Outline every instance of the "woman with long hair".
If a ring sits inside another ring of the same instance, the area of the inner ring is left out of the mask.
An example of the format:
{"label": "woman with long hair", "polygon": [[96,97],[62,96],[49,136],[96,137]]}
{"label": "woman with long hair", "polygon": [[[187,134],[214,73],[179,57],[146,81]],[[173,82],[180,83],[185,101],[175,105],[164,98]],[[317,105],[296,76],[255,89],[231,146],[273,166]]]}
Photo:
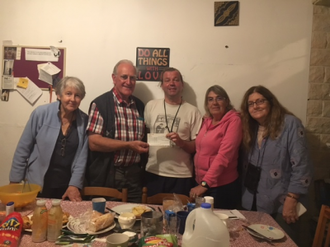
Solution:
{"label": "woman with long hair", "polygon": [[245,209],[265,212],[271,214],[286,232],[297,242],[295,230],[298,225],[297,204],[299,202],[306,203],[308,190],[312,177],[312,166],[309,158],[307,144],[305,136],[305,130],[300,120],[284,107],[280,103],[272,92],[263,86],[252,86],[244,95],[241,106],[241,113],[243,128],[243,144],[245,152],[245,160],[243,168],[243,185],[242,205]]}

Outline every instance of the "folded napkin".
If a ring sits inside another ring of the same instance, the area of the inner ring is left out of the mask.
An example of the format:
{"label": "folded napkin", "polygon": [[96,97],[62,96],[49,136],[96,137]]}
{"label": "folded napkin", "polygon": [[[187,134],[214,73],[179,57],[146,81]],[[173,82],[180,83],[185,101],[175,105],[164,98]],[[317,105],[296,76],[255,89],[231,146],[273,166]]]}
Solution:
{"label": "folded napkin", "polygon": [[233,219],[237,219],[246,220],[245,216],[238,211],[239,210],[233,209],[235,210],[218,210],[216,211],[227,215],[228,215],[229,218]]}

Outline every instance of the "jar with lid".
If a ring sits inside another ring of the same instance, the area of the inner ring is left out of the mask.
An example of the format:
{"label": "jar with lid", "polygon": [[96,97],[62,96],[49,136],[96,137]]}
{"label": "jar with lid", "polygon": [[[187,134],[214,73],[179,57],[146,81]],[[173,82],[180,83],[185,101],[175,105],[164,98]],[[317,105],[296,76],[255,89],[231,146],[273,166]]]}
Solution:
{"label": "jar with lid", "polygon": [[60,234],[61,234],[62,224],[63,212],[60,204],[61,200],[57,199],[53,199],[52,202],[52,206],[48,213],[47,233],[47,240],[50,242],[55,242]]}
{"label": "jar with lid", "polygon": [[32,241],[37,243],[45,241],[47,238],[47,220],[48,216],[47,209],[45,205],[46,201],[44,200],[38,200],[36,203],[36,207],[33,213],[32,235]]}

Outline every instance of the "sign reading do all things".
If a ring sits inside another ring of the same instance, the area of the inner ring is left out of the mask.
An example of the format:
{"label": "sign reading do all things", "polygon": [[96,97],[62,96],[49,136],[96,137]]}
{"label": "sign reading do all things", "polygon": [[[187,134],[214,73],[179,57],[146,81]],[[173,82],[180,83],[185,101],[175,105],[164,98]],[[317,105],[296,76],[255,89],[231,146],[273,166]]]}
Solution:
{"label": "sign reading do all things", "polygon": [[136,65],[138,72],[137,80],[142,81],[159,81],[160,74],[164,69],[169,67],[170,49],[168,48],[150,48],[138,47],[136,53]]}

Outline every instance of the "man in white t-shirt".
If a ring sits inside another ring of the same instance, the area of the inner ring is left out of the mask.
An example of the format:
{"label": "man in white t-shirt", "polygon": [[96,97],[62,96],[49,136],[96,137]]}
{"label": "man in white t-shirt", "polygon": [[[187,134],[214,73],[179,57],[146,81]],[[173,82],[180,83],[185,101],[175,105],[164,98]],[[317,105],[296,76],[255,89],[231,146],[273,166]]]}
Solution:
{"label": "man in white t-shirt", "polygon": [[202,116],[199,110],[195,107],[182,99],[182,92],[184,87],[184,83],[180,71],[174,68],[167,68],[162,73],[160,78],[161,86],[164,92],[165,98],[149,101],[146,105],[144,114],[146,126],[150,131],[150,133],[163,133],[170,141],[171,145],[165,146],[150,146],[148,162],[146,166],[146,177],[145,181],[148,189],[148,196],[160,193],[170,193],[185,194],[189,197],[189,190],[194,186],[193,173],[193,164],[192,155],[195,151],[195,139],[201,125],[202,120]]}

